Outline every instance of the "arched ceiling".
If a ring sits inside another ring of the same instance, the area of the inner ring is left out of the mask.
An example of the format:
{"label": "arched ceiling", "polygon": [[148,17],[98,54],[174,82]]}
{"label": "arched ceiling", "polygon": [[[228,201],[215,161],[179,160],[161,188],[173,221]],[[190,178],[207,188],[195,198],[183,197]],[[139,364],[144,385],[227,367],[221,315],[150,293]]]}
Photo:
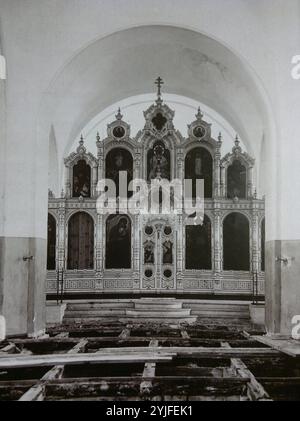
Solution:
{"label": "arched ceiling", "polygon": [[225,46],[206,36],[189,30],[166,26],[144,26],[118,32],[95,42],[76,55],[57,76],[46,93],[47,103],[47,112],[55,130],[57,143],[58,157],[60,161],[69,149],[78,133],[96,115],[110,105],[125,98],[154,91],[154,80],[159,74],[165,81],[164,92],[184,96],[205,104],[224,117],[240,136],[249,150],[258,158],[264,130],[263,115],[264,111],[257,87],[244,63]]}

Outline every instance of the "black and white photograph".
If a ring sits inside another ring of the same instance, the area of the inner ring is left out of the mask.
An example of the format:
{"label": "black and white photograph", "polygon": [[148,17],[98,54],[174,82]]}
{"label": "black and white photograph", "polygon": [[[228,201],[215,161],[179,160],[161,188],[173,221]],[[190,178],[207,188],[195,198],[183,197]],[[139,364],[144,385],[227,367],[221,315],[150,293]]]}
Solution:
{"label": "black and white photograph", "polygon": [[300,402],[300,0],[0,0],[0,402],[94,401],[99,405],[98,417],[163,418],[203,416],[203,402]]}

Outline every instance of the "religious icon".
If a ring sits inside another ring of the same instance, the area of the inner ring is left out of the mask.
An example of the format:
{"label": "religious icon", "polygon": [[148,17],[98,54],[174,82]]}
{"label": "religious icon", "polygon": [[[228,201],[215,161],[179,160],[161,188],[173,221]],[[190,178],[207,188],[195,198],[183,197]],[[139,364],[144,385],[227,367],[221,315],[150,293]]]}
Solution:
{"label": "religious icon", "polygon": [[163,243],[163,264],[172,264],[173,262],[173,245],[171,241],[167,241]]}
{"label": "religious icon", "polygon": [[106,230],[106,269],[127,269],[131,268],[131,223],[129,218],[125,215],[112,215],[107,219]]}
{"label": "religious icon", "polygon": [[194,128],[193,132],[194,136],[198,138],[199,139],[203,138],[205,134],[205,130],[202,126],[198,126]]}
{"label": "religious icon", "polygon": [[144,246],[144,263],[150,264],[154,264],[155,263],[154,254],[154,243],[150,242],[146,242]]}
{"label": "religious icon", "polygon": [[227,197],[231,199],[237,198],[241,199],[246,198],[246,169],[237,159],[228,167],[227,174]]}
{"label": "religious icon", "polygon": [[90,197],[91,193],[90,183],[91,175],[91,169],[89,165],[87,164],[85,160],[80,160],[73,168],[73,192],[72,197],[84,197],[86,198]]}
{"label": "religious icon", "polygon": [[[133,159],[131,153],[125,149],[121,148],[115,148],[108,153],[106,159],[106,178],[113,180],[116,186],[116,192],[118,197],[120,193],[119,190],[119,172],[127,172],[127,181],[128,185],[132,181],[133,175]],[[128,192],[128,196],[132,196],[132,192]]]}
{"label": "religious icon", "polygon": [[158,142],[154,145],[153,149],[148,152],[148,181],[151,181],[153,179],[165,179],[170,180],[170,152],[167,150],[162,142]]}
{"label": "religious icon", "polygon": [[191,150],[187,155],[185,159],[185,179],[190,179],[193,183],[193,189],[192,191],[194,199],[196,196],[196,180],[199,179],[199,180],[204,179],[204,198],[212,198],[213,178],[213,160],[211,155],[209,151],[202,147],[198,147]]}
{"label": "religious icon", "polygon": [[118,126],[113,129],[113,136],[119,139],[123,138],[125,135],[125,131],[124,127],[120,126]]}
{"label": "religious icon", "polygon": [[205,216],[203,225],[191,226],[186,226],[186,269],[195,270],[211,270],[211,223],[209,219]]}
{"label": "religious icon", "polygon": [[201,155],[198,153],[197,152],[195,159],[195,175],[197,176],[201,176],[202,174],[202,162]]}

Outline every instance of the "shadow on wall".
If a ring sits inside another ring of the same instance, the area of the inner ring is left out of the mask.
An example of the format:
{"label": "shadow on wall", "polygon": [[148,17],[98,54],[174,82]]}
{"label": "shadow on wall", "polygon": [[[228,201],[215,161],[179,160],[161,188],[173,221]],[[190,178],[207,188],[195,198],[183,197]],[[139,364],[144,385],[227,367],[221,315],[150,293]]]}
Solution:
{"label": "shadow on wall", "polygon": [[1,316],[0,314],[0,341],[4,340],[6,336],[6,324],[4,316]]}
{"label": "shadow on wall", "polygon": [[0,80],[5,80],[6,78],[6,61],[4,56],[0,54]]}

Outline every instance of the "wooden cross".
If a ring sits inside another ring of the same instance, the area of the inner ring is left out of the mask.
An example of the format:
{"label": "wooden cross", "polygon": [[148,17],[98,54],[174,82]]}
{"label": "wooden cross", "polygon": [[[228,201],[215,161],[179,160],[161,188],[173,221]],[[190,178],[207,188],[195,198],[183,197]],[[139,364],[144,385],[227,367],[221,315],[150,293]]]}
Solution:
{"label": "wooden cross", "polygon": [[155,82],[156,86],[157,84],[158,90],[158,97],[161,97],[161,88],[164,83],[162,78],[160,77],[158,77]]}

